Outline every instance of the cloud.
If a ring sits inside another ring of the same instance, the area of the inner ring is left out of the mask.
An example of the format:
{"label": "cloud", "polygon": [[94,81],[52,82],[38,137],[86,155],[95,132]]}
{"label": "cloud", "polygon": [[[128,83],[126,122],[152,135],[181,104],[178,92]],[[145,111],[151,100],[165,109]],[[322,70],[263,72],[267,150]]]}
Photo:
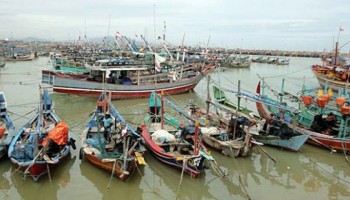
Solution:
{"label": "cloud", "polygon": [[256,49],[265,48],[271,48],[275,49],[284,48],[290,49],[298,48],[302,50],[319,50],[332,43],[332,38],[337,36],[339,27],[342,26],[345,30],[341,35],[341,40],[349,40],[350,22],[348,15],[350,4],[345,0],[334,0],[331,4],[327,1],[303,0],[284,1],[276,0],[252,0],[248,1],[238,0],[192,0],[164,1],[158,0],[150,1],[132,0],[126,1],[102,0],[97,2],[92,0],[62,0],[58,1],[40,0],[23,1],[17,0],[0,0],[2,7],[0,15],[0,22],[4,28],[0,28],[0,38],[5,38],[11,35],[18,38],[31,36],[59,40],[66,40],[70,38],[75,38],[86,33],[90,38],[109,34],[113,35],[117,30],[125,35],[143,34],[151,40],[155,36],[162,35],[164,31],[163,25],[166,21],[166,30],[167,40],[173,44],[180,44],[185,33],[185,42],[189,45],[205,44],[211,35],[210,46],[224,45],[233,48],[240,47],[243,39],[243,47]]}

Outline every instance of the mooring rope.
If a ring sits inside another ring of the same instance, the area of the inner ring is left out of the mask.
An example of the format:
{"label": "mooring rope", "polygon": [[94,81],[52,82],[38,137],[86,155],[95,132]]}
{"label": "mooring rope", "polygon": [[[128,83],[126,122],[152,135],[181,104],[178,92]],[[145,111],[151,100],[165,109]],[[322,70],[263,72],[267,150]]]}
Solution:
{"label": "mooring rope", "polygon": [[309,161],[316,165],[316,166],[325,172],[332,176],[333,176],[338,179],[346,183],[350,184],[350,181],[348,181],[330,172],[322,167],[316,162],[314,161],[310,158]]}
{"label": "mooring rope", "polygon": [[152,191],[153,192],[163,199],[169,199],[161,196],[163,195],[160,194],[152,188],[149,184],[145,179],[144,177],[143,179],[144,176],[140,170],[137,164],[136,163],[136,168],[142,178],[142,181],[146,182],[145,183]]}
{"label": "mooring rope", "polygon": [[178,199],[178,197],[180,189],[182,182],[185,169],[187,161],[187,159],[184,159],[183,162],[182,172],[181,173],[180,180],[177,191],[176,196],[175,200],[176,199]]}

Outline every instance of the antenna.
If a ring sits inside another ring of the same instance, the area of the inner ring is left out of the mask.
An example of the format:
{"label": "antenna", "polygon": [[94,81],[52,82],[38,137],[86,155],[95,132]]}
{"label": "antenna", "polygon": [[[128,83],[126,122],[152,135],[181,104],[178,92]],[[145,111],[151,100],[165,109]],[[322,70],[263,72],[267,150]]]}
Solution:
{"label": "antenna", "polygon": [[164,21],[164,25],[163,36],[163,40],[165,41],[166,27],[166,21]]}
{"label": "antenna", "polygon": [[154,5],[154,46],[156,43],[156,26],[155,23],[156,25],[155,14],[155,3]]}

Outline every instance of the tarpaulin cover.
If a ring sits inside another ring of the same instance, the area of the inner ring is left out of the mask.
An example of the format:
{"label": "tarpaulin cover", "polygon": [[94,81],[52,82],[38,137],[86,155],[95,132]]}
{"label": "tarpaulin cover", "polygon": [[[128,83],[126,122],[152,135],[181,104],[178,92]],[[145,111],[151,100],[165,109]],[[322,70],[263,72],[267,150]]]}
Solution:
{"label": "tarpaulin cover", "polygon": [[43,139],[42,145],[45,146],[48,144],[49,139],[51,139],[56,143],[59,145],[63,145],[67,144],[68,140],[68,134],[69,130],[68,129],[68,125],[62,121],[56,125],[54,129],[53,129],[49,132],[47,137]]}

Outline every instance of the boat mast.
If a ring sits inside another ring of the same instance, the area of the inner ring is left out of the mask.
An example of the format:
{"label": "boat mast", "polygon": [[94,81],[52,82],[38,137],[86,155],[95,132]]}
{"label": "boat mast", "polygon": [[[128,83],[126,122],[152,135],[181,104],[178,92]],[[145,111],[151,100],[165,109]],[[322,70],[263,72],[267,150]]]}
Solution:
{"label": "boat mast", "polygon": [[207,79],[207,99],[206,104],[207,102],[206,113],[206,120],[209,120],[209,108],[211,100],[210,97],[210,88],[209,86],[210,82],[210,78],[211,78],[208,74]]}
{"label": "boat mast", "polygon": [[241,82],[240,84],[240,80],[238,80],[238,90],[237,97],[238,101],[235,116],[236,114],[236,119],[235,121],[233,135],[233,139],[235,139],[236,131],[237,122],[238,118],[238,112],[240,108],[240,99],[241,101],[240,92],[240,88],[241,90],[240,86]]}
{"label": "boat mast", "polygon": [[281,104],[283,100],[284,88],[285,79],[283,77],[282,79],[281,92],[280,98],[280,102]]}

